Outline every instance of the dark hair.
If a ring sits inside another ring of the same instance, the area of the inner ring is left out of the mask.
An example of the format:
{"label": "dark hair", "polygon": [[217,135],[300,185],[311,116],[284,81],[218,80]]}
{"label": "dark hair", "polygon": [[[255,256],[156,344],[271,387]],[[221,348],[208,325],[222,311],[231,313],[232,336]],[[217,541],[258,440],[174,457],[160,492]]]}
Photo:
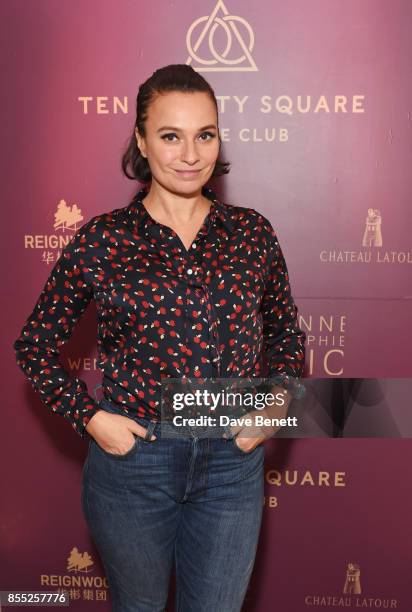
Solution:
{"label": "dark hair", "polygon": [[[158,94],[174,91],[185,92],[207,92],[215,105],[217,115],[218,107],[213,89],[205,79],[188,64],[170,64],[155,71],[139,88],[136,101],[136,117],[134,129],[122,158],[121,165],[123,172],[127,178],[143,182],[149,182],[152,177],[148,161],[141,153],[136,140],[135,131],[136,127],[140,135],[145,136],[145,124],[150,104]],[[229,172],[230,162],[224,162],[218,159],[213,170],[212,177],[220,176]],[[131,172],[127,171],[130,166]]]}

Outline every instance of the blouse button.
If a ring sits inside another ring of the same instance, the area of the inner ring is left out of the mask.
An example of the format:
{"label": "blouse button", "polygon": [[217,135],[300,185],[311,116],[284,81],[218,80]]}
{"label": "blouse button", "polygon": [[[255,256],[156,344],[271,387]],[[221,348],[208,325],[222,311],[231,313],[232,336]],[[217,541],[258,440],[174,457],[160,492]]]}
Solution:
{"label": "blouse button", "polygon": [[195,249],[196,247],[197,246],[195,242],[191,245],[193,246],[191,247]]}
{"label": "blouse button", "polygon": [[193,273],[193,271],[190,267],[187,271],[187,272],[189,275]]}

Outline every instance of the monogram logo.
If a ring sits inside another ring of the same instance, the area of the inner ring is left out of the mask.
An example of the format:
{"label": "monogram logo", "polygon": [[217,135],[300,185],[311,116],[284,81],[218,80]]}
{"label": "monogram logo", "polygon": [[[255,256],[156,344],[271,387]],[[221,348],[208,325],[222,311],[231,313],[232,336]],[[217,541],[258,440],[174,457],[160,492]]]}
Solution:
{"label": "monogram logo", "polygon": [[[192,60],[198,64],[192,67],[200,72],[213,71],[258,71],[251,54],[254,46],[254,35],[250,24],[242,17],[230,14],[223,1],[218,0],[210,16],[201,16],[191,24],[186,34],[186,43],[189,54],[186,64],[191,64]],[[216,47],[220,44],[221,48],[220,53]]]}

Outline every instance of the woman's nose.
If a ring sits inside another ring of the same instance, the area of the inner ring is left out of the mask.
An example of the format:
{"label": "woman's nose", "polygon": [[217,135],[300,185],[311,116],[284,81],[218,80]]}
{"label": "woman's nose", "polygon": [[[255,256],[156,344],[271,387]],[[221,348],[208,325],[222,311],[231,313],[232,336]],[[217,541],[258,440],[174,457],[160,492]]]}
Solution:
{"label": "woman's nose", "polygon": [[189,143],[184,143],[183,147],[181,159],[186,162],[192,164],[196,163],[197,160],[198,162],[199,157],[197,151],[195,143]]}

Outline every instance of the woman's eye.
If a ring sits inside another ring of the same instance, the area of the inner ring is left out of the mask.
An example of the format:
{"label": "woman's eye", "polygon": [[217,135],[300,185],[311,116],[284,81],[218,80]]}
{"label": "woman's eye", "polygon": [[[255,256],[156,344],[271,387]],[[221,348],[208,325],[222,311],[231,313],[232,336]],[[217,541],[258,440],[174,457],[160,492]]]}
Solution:
{"label": "woman's eye", "polygon": [[162,139],[170,141],[169,138],[170,137],[176,136],[177,135],[173,133],[170,133],[166,134],[161,137]]}
{"label": "woman's eye", "polygon": [[[200,135],[202,136],[206,135],[211,137],[210,138],[211,139],[215,137],[215,136],[216,135],[210,132],[205,132]],[[209,140],[209,137],[208,139],[203,139],[205,140]]]}
{"label": "woman's eye", "polygon": [[[201,140],[206,141],[210,139],[215,138],[215,134],[214,134],[210,132],[203,132],[200,136]],[[173,142],[173,137],[178,136],[174,133],[167,133],[160,137],[165,140],[169,142]],[[206,136],[209,138],[204,138],[202,137]]]}

